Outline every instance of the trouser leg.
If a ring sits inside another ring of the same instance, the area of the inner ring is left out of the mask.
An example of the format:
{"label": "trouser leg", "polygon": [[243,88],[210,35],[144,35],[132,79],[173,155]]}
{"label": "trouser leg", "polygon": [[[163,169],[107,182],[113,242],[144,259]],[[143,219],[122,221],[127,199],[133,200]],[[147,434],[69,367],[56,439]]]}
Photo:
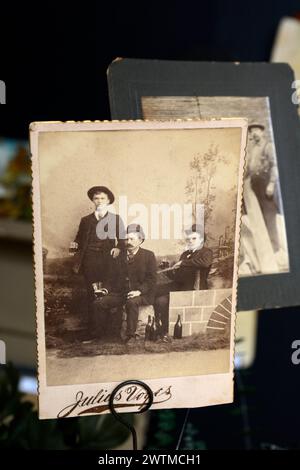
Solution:
{"label": "trouser leg", "polygon": [[278,212],[278,208],[273,196],[269,197],[266,195],[267,181],[261,178],[252,178],[252,188],[256,196],[260,206],[269,235],[273,248],[274,252],[278,251],[280,247],[279,239],[276,220],[276,215]]}
{"label": "trouser leg", "polygon": [[86,321],[89,323],[93,323],[93,303],[95,299],[94,292],[91,279],[89,277],[85,277],[86,297],[86,307],[87,305],[86,312],[87,316]]}
{"label": "trouser leg", "polygon": [[276,219],[276,213],[277,215],[276,209],[277,209],[273,200],[269,200],[266,198],[262,201],[261,206],[262,210],[265,221],[271,241],[273,248],[275,252],[279,250],[280,246],[277,226]]}
{"label": "trouser leg", "polygon": [[104,284],[106,282],[109,270],[109,254],[89,251],[85,255],[83,262],[82,269],[85,282],[86,289],[87,309],[87,321],[92,324],[93,322],[93,303],[95,299],[94,292],[92,284],[95,282],[101,282]]}
{"label": "trouser leg", "polygon": [[155,318],[157,319],[161,318],[160,319],[162,323],[162,335],[164,335],[168,334],[169,326],[169,294],[165,294],[167,295],[160,296],[155,298],[154,308],[155,310]]}
{"label": "trouser leg", "polygon": [[126,311],[127,317],[127,336],[130,337],[134,337],[137,327],[139,311],[139,306],[143,305],[147,305],[142,296],[138,296],[131,299],[128,299],[125,304]]}
{"label": "trouser leg", "polygon": [[[107,335],[108,327],[110,327],[112,321],[114,324],[114,328],[120,335],[121,327],[121,323],[122,319],[120,314],[122,306],[124,302],[124,297],[120,294],[111,294],[96,300],[93,303],[93,325],[97,332],[97,336],[101,337],[105,337]],[[117,308],[117,312],[114,316],[111,311],[113,308]]]}
{"label": "trouser leg", "polygon": [[162,325],[162,334],[164,335],[168,334],[169,328],[169,305],[170,293],[172,289],[173,283],[166,284],[162,284],[157,286],[154,304],[155,315],[156,319],[161,319]]}

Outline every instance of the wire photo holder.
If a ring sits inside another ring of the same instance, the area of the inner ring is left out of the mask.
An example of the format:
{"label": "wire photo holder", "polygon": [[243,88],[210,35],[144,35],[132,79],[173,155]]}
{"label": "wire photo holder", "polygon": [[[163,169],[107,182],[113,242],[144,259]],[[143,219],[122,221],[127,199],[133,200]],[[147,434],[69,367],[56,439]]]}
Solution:
{"label": "wire photo holder", "polygon": [[115,387],[112,392],[110,396],[109,403],[109,408],[112,414],[115,418],[118,421],[127,428],[131,432],[133,444],[133,451],[139,450],[137,448],[137,438],[136,431],[133,425],[132,425],[125,420],[120,415],[116,410],[114,400],[118,392],[124,387],[130,385],[137,385],[146,391],[148,395],[149,401],[145,403],[141,410],[136,412],[138,414],[144,413],[152,406],[154,399],[153,393],[150,387],[145,383],[141,381],[137,380],[128,380],[122,382]]}
{"label": "wire photo holder", "polygon": [[[149,410],[153,403],[154,399],[153,391],[151,389],[145,382],[138,380],[128,380],[122,382],[115,387],[112,392],[109,399],[109,408],[114,418],[127,428],[130,432],[132,436],[133,447],[133,451],[138,450],[137,441],[137,435],[134,426],[129,423],[119,415],[121,414],[116,411],[114,401],[116,396],[121,389],[126,386],[131,385],[137,385],[146,391],[148,395],[149,401],[145,403],[141,410],[135,413],[139,414],[143,413]],[[181,443],[186,427],[190,412],[189,407],[186,411],[185,417],[180,431],[179,436],[176,447],[176,450],[179,450]]]}

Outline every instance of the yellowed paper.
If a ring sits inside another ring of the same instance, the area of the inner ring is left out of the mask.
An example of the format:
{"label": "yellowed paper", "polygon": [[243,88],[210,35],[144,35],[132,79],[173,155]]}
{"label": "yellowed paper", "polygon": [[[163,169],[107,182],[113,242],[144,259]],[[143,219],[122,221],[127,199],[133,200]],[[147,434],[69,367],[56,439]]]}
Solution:
{"label": "yellowed paper", "polygon": [[[242,185],[247,128],[247,120],[238,118],[207,120],[92,122],[58,122],[32,123],[30,128],[33,180],[34,248],[39,384],[39,413],[41,418],[71,417],[109,412],[108,403],[111,392],[123,380],[140,379],[150,386],[154,394],[153,409],[207,406],[231,402],[233,398],[233,359],[237,282],[237,266],[241,215]],[[118,412],[137,411],[148,401],[147,393],[137,386],[125,386],[117,396],[115,405]],[[111,234],[109,216],[124,226],[125,232]],[[102,237],[103,220],[107,231],[106,239]]]}

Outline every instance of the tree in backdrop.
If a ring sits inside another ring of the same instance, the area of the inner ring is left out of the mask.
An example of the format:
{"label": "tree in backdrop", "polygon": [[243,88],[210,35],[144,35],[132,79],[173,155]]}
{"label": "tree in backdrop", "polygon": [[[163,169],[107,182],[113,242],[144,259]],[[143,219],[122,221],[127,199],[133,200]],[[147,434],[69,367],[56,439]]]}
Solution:
{"label": "tree in backdrop", "polygon": [[[220,164],[228,165],[229,161],[227,157],[220,152],[218,145],[211,144],[206,152],[196,154],[190,163],[191,176],[188,179],[185,190],[188,201],[193,204],[193,223],[196,223],[196,216],[197,204],[204,204],[204,224],[206,235],[208,231],[207,228],[211,223],[211,216],[213,212],[217,189],[214,184],[214,180],[217,173],[217,169]],[[234,195],[235,188],[231,188],[228,194]]]}

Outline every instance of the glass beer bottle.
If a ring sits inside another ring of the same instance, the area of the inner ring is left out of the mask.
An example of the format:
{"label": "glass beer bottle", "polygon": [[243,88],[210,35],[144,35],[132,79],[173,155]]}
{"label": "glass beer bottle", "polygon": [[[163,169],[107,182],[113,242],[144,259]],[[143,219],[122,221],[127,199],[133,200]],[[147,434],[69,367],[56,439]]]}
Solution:
{"label": "glass beer bottle", "polygon": [[182,337],[182,326],[181,317],[182,316],[178,315],[178,318],[176,323],[174,327],[174,331],[173,338],[176,339],[181,339]]}

